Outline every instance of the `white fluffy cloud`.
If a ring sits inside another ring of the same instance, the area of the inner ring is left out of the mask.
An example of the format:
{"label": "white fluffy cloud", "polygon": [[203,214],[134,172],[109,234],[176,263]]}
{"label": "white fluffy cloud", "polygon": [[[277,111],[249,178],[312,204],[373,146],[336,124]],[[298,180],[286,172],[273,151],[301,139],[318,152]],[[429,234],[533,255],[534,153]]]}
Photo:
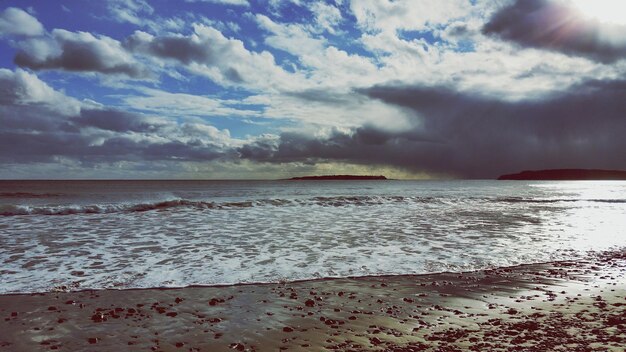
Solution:
{"label": "white fluffy cloud", "polygon": [[204,96],[180,93],[172,93],[154,89],[142,88],[138,90],[141,95],[132,95],[124,97],[123,100],[130,108],[143,111],[157,113],[163,115],[173,115],[183,117],[212,117],[216,116],[227,117],[252,117],[259,116],[259,113],[253,110],[245,110],[231,107],[236,104],[240,106],[241,102],[229,101],[217,98]]}
{"label": "white fluffy cloud", "polygon": [[320,29],[325,30],[332,34],[336,34],[336,28],[343,20],[341,12],[338,8],[334,6],[321,1],[311,4],[311,10],[315,16],[315,23]]}
{"label": "white fluffy cloud", "polygon": [[184,1],[191,2],[202,2],[218,4],[227,5],[239,6],[243,6],[247,7],[250,6],[249,2],[246,0],[186,0]]}
{"label": "white fluffy cloud", "polygon": [[[509,29],[517,9],[532,5],[546,12],[544,4],[566,4],[558,0],[513,0],[504,2],[457,0],[374,0],[333,1],[269,0],[267,8],[241,0],[187,0],[227,5],[219,17],[204,13],[160,12],[163,4],[141,0],[108,0],[109,15],[97,19],[132,27],[135,33],[53,30],[47,34],[38,20],[22,10],[10,8],[0,14],[0,30],[8,43],[18,50],[13,62],[29,70],[60,70],[58,75],[41,74],[46,79],[59,79],[50,85],[28,70],[0,70],[0,159],[10,162],[50,160],[50,157],[93,162],[176,165],[194,168],[205,162],[279,163],[295,168],[306,163],[386,164],[416,171],[424,170],[470,176],[492,176],[475,173],[477,169],[501,172],[490,166],[496,159],[501,166],[516,168],[522,160],[530,165],[554,162],[561,155],[576,155],[582,142],[585,148],[606,154],[609,161],[617,165],[620,157],[610,149],[623,146],[623,79],[626,73],[626,60],[596,52],[600,47],[577,45],[586,38],[574,38],[555,47],[550,38],[525,37],[534,22],[523,21]],[[77,100],[50,86],[63,86],[62,78],[67,72],[90,73],[75,79],[108,84],[107,106]],[[254,134],[241,140],[210,124],[212,116],[239,129],[233,135]],[[560,130],[574,119],[569,137]],[[534,157],[538,151],[552,148],[545,158]],[[183,8],[220,8],[188,3]],[[608,136],[604,144],[592,143],[601,136]],[[589,165],[596,165],[591,154],[586,153]],[[526,150],[506,144],[514,140]],[[253,129],[248,122],[266,125]],[[591,122],[601,118],[600,128]],[[90,79],[95,72],[101,80]],[[592,114],[584,106],[594,106]]]}
{"label": "white fluffy cloud", "polygon": [[311,25],[294,23],[292,24],[284,24],[278,23],[266,16],[258,14],[255,19],[259,27],[270,34],[265,39],[266,44],[277,49],[283,50],[291,54],[298,56],[314,54],[323,50],[326,44],[326,40],[321,37],[314,37],[311,32]]}
{"label": "white fluffy cloud", "polygon": [[128,22],[137,25],[143,25],[146,20],[146,16],[150,16],[154,13],[154,9],[149,3],[144,0],[108,0],[108,8],[114,19],[120,22]]}
{"label": "white fluffy cloud", "polygon": [[0,36],[5,35],[37,36],[43,34],[44,28],[42,24],[37,19],[21,9],[12,7],[9,7],[0,13]]}
{"label": "white fluffy cloud", "polygon": [[48,162],[63,158],[78,160],[87,160],[91,163],[103,163],[121,161],[169,160],[190,161],[203,161],[212,160],[236,154],[234,149],[242,145],[243,141],[231,138],[229,130],[219,129],[201,121],[178,122],[176,115],[172,112],[164,116],[152,116],[99,105],[92,102],[80,102],[51,87],[33,74],[20,69],[14,70],[0,69],[0,163]]}
{"label": "white fluffy cloud", "polygon": [[366,30],[371,31],[379,31],[394,32],[398,30],[418,31],[428,29],[429,26],[433,26],[445,24],[457,18],[462,17],[468,14],[471,8],[471,3],[467,0],[423,0],[419,1],[405,0],[352,0],[350,4],[351,9],[360,26]]}
{"label": "white fluffy cloud", "polygon": [[202,24],[193,24],[194,32],[189,35],[175,34],[164,36],[156,36],[143,32],[138,31],[127,40],[127,48],[133,52],[162,60],[168,60],[183,66],[191,73],[207,77],[219,84],[226,86],[241,86],[256,90],[262,89],[271,90],[288,90],[293,88],[301,78],[298,74],[289,73],[277,65],[272,54],[268,51],[256,52],[248,50],[241,40],[228,38],[216,29]]}
{"label": "white fluffy cloud", "polygon": [[36,70],[47,69],[57,69],[80,72],[98,72],[108,74],[121,74],[136,78],[144,78],[149,76],[147,69],[131,55],[124,50],[118,40],[102,35],[97,36],[87,32],[72,32],[61,29],[53,29],[50,38],[35,38],[21,42],[19,46],[21,50],[16,54],[15,61],[18,65]]}
{"label": "white fluffy cloud", "polygon": [[70,115],[77,114],[80,109],[80,103],[75,99],[55,90],[47,84],[39,79],[36,75],[20,69],[13,71],[6,69],[0,69],[0,105],[12,105],[21,106],[32,105],[43,106],[62,115]]}

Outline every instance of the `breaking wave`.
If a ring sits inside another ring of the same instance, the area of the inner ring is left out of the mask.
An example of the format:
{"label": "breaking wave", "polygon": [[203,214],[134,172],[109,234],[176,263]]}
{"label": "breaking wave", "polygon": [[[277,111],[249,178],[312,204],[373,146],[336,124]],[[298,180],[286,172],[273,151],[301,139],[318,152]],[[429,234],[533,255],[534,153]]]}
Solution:
{"label": "breaking wave", "polygon": [[466,198],[462,199],[427,197],[385,196],[331,196],[327,197],[317,197],[302,199],[262,199],[226,202],[216,202],[182,199],[176,199],[163,201],[140,203],[124,203],[81,205],[60,205],[42,206],[20,205],[0,205],[0,216],[37,215],[64,215],[89,214],[127,213],[166,210],[174,208],[183,208],[199,210],[205,210],[209,209],[222,210],[247,208],[267,206],[313,206],[332,207],[355,206],[370,206],[400,203],[412,204],[425,203],[489,202],[524,203],[592,202],[607,203],[626,203],[626,199],[536,199],[512,197],[486,198]]}
{"label": "breaking wave", "polygon": [[214,203],[209,202],[193,201],[180,199],[178,200],[172,200],[150,203],[128,204],[129,203],[115,204],[81,205],[36,206],[20,205],[0,205],[0,215],[4,216],[25,215],[62,215],[85,214],[100,214],[126,212],[141,212],[153,210],[161,210],[170,208],[181,207],[212,208]]}
{"label": "breaking wave", "polygon": [[581,202],[604,203],[626,203],[626,199],[587,199],[565,198],[536,199],[529,198],[515,197],[504,197],[502,198],[497,198],[496,201],[508,203],[556,203],[565,202],[569,203],[576,202]]}

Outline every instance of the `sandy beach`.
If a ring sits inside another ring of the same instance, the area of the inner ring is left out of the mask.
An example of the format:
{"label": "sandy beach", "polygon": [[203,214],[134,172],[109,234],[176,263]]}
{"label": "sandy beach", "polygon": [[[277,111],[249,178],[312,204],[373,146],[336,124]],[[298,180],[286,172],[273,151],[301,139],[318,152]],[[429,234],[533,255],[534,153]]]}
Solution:
{"label": "sandy beach", "polygon": [[269,352],[284,351],[430,351],[626,352],[626,0],[132,0],[72,1],[0,0],[0,352],[63,351]]}
{"label": "sandy beach", "polygon": [[466,273],[446,273],[418,276],[399,276],[332,279],[272,284],[242,285],[218,287],[189,287],[177,289],[95,290],[0,296],[0,349],[6,351],[58,350],[75,351],[153,350],[158,351],[257,351],[298,350],[379,351],[498,351],[518,350],[523,351],[623,351],[626,343],[626,252],[596,253],[583,260],[537,264]]}

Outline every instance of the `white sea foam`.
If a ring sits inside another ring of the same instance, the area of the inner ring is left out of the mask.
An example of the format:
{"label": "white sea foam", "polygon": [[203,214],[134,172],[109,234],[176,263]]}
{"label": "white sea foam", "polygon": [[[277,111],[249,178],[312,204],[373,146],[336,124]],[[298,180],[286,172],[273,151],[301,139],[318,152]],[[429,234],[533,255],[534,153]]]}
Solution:
{"label": "white sea foam", "polygon": [[[626,183],[565,185],[553,184],[552,188],[530,184],[463,182],[401,182],[371,183],[347,182],[326,184],[255,183],[211,184],[199,190],[179,185],[172,191],[165,185],[130,194],[107,190],[42,199],[27,198],[17,205],[13,196],[0,207],[0,241],[0,292],[35,292],[64,287],[68,289],[182,286],[197,284],[219,284],[387,274],[417,274],[433,272],[469,270],[569,258],[590,250],[602,250],[626,245]],[[68,190],[51,189],[41,193],[69,194]]]}
{"label": "white sea foam", "polygon": [[235,201],[218,203],[185,199],[174,199],[151,202],[134,203],[74,205],[50,205],[46,206],[16,205],[10,204],[0,205],[0,216],[37,215],[63,215],[86,214],[100,214],[130,212],[141,212],[155,210],[165,210],[171,208],[186,208],[198,210],[211,209],[229,209],[268,206],[322,206],[327,207],[362,206],[385,205],[389,203],[403,203],[408,205],[412,203],[461,202],[473,201],[513,203],[566,203],[577,202],[600,203],[626,203],[626,199],[530,199],[517,197],[462,199],[451,199],[439,200],[432,197],[372,196],[335,196],[333,197],[316,197],[308,199],[260,199],[245,201]]}

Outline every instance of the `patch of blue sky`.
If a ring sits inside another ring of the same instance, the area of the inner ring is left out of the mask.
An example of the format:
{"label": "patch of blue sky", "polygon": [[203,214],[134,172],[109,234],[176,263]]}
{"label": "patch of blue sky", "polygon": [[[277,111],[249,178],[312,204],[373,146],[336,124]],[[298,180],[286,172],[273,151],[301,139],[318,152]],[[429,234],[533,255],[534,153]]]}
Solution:
{"label": "patch of blue sky", "polygon": [[258,13],[266,14],[269,17],[282,22],[293,23],[306,23],[310,22],[313,16],[311,10],[304,6],[300,6],[289,1],[283,1],[274,9],[272,9],[262,2],[253,5],[253,10]]}
{"label": "patch of blue sky", "polygon": [[133,92],[133,90],[110,86],[103,84],[99,77],[94,74],[69,74],[65,71],[49,70],[37,71],[36,73],[39,78],[54,89],[79,100],[90,100],[105,105],[115,104],[119,102],[117,96]]}
{"label": "patch of blue sky", "polygon": [[[72,31],[84,31],[106,35],[121,41],[136,30],[140,29],[154,34],[155,30],[159,27],[165,31],[181,32],[185,34],[191,30],[191,24],[195,22],[203,22],[203,17],[211,21],[227,23],[232,22],[240,25],[244,7],[232,7],[204,2],[193,3],[181,1],[160,0],[148,2],[154,11],[152,13],[140,10],[134,14],[141,19],[139,23],[135,24],[123,19],[117,20],[114,13],[110,11],[109,3],[104,1],[100,2],[74,1],[62,5],[57,2],[49,1],[37,3],[37,12],[33,15],[42,22],[48,31],[54,28],[60,28]],[[184,28],[180,29],[165,26],[164,22],[170,19],[177,19],[182,20]],[[231,34],[237,32],[230,27],[225,25],[219,29]],[[7,2],[9,6],[22,7],[20,1],[12,0]],[[152,22],[157,28],[144,25]],[[133,16],[133,11],[128,12]],[[115,21],[115,25],[110,24]]]}
{"label": "patch of blue sky", "polygon": [[342,18],[341,22],[338,24],[341,29],[351,28],[350,29],[360,33],[360,31],[356,31],[358,26],[358,22],[355,16],[353,14],[347,1],[342,4],[335,7],[340,9],[341,14]]}
{"label": "patch of blue sky", "polygon": [[[350,54],[374,58],[373,54],[364,48],[360,40],[361,31],[356,28],[356,19],[351,15],[346,12],[342,13],[343,19],[335,28],[334,34],[327,31],[323,33],[310,32],[310,35],[314,38],[323,38],[326,42],[326,46],[333,46]],[[272,53],[275,58],[276,62],[289,72],[294,72],[297,70],[307,70],[302,66],[298,57],[286,51],[270,47],[264,44],[264,33],[261,33],[258,28],[245,28],[244,34],[252,33],[259,36],[256,43],[260,43],[259,47]],[[309,8],[293,5],[294,4],[286,5],[280,7],[280,16],[267,16],[272,18],[278,23],[295,23],[307,27],[312,28],[314,19],[314,15]],[[259,9],[261,13],[265,10]]]}
{"label": "patch of blue sky", "polygon": [[271,47],[265,43],[265,37],[269,34],[259,28],[257,23],[252,19],[248,19],[239,23],[241,28],[240,32],[232,36],[226,35],[227,37],[240,40],[244,42],[244,47],[249,51],[259,53],[266,51],[273,55],[275,63],[280,66],[286,71],[292,73],[297,71],[303,69],[298,57],[289,52]]}
{"label": "patch of blue sky", "polygon": [[[261,112],[266,108],[266,105],[260,104],[252,104],[242,103],[232,102],[228,102],[226,105],[233,108],[244,111],[248,111]],[[232,99],[233,101],[237,101],[236,97],[235,99]]]}
{"label": "patch of blue sky", "polygon": [[430,44],[435,44],[441,40],[437,37],[436,37],[433,31],[426,31],[404,30],[397,30],[397,34],[399,38],[408,41],[419,40],[423,40]]}
{"label": "patch of blue sky", "polygon": [[458,42],[456,47],[455,50],[459,52],[474,52],[475,50],[475,45],[473,41],[469,40],[462,40]]}
{"label": "patch of blue sky", "polygon": [[328,39],[329,44],[352,55],[357,55],[372,58],[376,56],[364,47],[362,41],[360,40],[361,36],[361,31],[352,26],[347,25],[343,25],[338,28],[342,31],[335,35],[329,34],[326,35]]}
{"label": "patch of blue sky", "polygon": [[14,69],[16,66],[13,61],[14,53],[15,53],[15,49],[8,41],[4,40],[0,40],[0,68]]}
{"label": "patch of blue sky", "polygon": [[[105,6],[106,2],[96,2],[76,1],[64,4],[54,1],[42,1],[37,3],[36,11],[31,14],[35,17],[43,24],[46,31],[50,32],[54,29],[63,29],[74,32],[79,31],[90,32],[94,34],[100,34],[109,36],[114,38],[131,34],[137,28],[133,25],[129,24],[122,24],[111,26],[110,21],[110,17]],[[23,7],[23,1],[7,1],[7,5],[28,10]]]}
{"label": "patch of blue sky", "polygon": [[285,71],[293,73],[300,70],[304,69],[300,62],[299,57],[287,51],[282,50],[271,47],[267,45],[263,42],[262,42],[251,50],[248,48],[251,51],[259,53],[265,51],[270,52],[274,58],[275,63],[283,68]]}
{"label": "patch of blue sky", "polygon": [[[171,93],[178,93],[198,95],[214,95],[222,97],[226,97],[231,96],[231,90],[220,85],[205,77],[201,76],[189,75],[183,72],[184,79],[177,79],[167,75],[162,75],[159,82],[156,86],[156,88],[165,90]],[[150,87],[153,85],[149,82],[144,85]]]}
{"label": "patch of blue sky", "polygon": [[[231,34],[236,33],[241,26],[244,18],[249,10],[249,7],[218,4],[207,2],[188,2],[178,1],[174,2],[170,1],[160,1],[158,6],[155,6],[156,13],[162,14],[166,14],[171,18],[180,18],[185,19],[188,25],[195,21],[200,22],[204,19],[210,20],[213,24],[222,23],[224,26],[218,26],[220,30],[226,34]],[[227,26],[228,22],[237,24],[235,26]],[[212,23],[205,23],[210,25]]]}
{"label": "patch of blue sky", "polygon": [[257,136],[262,134],[271,133],[275,134],[280,129],[293,125],[289,120],[262,118],[256,118],[237,116],[223,117],[225,116],[216,116],[203,118],[207,123],[221,130],[226,129],[230,132],[231,137],[236,138],[247,138],[250,136]]}
{"label": "patch of blue sky", "polygon": [[[397,32],[399,38],[409,41],[416,40],[422,40],[429,44],[436,45],[442,43],[443,40],[438,36],[437,36],[435,31],[409,31],[401,30]],[[459,40],[455,45],[451,43],[451,47],[453,47],[455,51],[464,52],[471,52],[475,50],[474,43],[470,40]],[[446,42],[446,45],[450,44]]]}

